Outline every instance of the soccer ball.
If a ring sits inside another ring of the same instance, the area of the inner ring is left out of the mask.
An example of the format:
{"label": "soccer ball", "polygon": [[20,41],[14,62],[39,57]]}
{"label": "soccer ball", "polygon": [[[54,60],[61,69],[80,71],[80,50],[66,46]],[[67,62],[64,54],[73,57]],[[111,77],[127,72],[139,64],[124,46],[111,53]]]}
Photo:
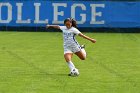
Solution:
{"label": "soccer ball", "polygon": [[78,69],[74,68],[75,69],[72,69],[70,73],[72,77],[73,76],[78,76],[79,74],[79,73]]}

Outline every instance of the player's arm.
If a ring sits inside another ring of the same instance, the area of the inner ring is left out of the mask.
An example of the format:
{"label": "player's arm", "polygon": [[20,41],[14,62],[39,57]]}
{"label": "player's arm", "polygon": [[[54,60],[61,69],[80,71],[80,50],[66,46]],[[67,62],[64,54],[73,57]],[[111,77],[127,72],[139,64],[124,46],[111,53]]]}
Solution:
{"label": "player's arm", "polygon": [[82,37],[92,42],[92,43],[96,43],[96,40],[89,37],[81,33],[77,34],[81,37]]}
{"label": "player's arm", "polygon": [[58,25],[46,25],[46,28],[51,28],[60,29],[60,26]]}

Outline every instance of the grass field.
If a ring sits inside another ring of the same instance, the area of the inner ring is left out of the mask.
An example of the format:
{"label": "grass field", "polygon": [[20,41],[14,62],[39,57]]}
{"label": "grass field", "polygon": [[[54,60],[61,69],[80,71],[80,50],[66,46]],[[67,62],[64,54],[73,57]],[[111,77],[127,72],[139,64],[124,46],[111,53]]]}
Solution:
{"label": "grass field", "polygon": [[0,93],[140,93],[140,34],[120,33],[84,33],[89,36],[97,39],[97,43],[93,44],[81,38],[77,38],[80,44],[86,44],[87,58],[85,61],[82,61],[76,56],[73,57],[73,61],[80,72],[80,77],[71,77],[67,76],[69,69],[66,64],[63,57],[63,42],[62,33],[40,32],[0,32]]}

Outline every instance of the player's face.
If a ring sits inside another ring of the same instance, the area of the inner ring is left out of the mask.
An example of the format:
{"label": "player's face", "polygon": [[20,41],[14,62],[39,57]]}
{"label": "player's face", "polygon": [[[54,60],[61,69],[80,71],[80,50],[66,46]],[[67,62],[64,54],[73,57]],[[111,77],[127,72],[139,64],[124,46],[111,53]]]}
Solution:
{"label": "player's face", "polygon": [[71,28],[72,24],[70,21],[67,21],[65,24],[65,25],[68,29]]}

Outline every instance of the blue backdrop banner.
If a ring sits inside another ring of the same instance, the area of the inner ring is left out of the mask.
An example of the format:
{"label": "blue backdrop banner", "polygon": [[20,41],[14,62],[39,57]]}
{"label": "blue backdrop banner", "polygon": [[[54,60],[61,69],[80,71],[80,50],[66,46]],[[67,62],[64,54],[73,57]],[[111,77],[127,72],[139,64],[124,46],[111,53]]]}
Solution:
{"label": "blue backdrop banner", "polygon": [[1,0],[0,3],[0,26],[18,26],[41,27],[46,25],[47,24],[56,24],[63,25],[63,20],[66,18],[71,17],[76,19],[79,27],[114,27],[127,28],[131,27],[140,28],[140,2],[124,2],[114,1],[116,2],[108,1],[62,1],[57,1],[31,0],[24,1],[20,0]]}

